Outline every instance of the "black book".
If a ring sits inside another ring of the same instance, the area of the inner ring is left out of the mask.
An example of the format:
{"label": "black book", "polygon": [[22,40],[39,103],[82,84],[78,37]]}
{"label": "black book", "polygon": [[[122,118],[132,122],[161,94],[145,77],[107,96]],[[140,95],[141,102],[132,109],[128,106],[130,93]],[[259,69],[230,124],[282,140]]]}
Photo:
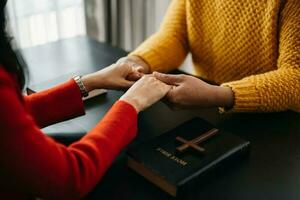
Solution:
{"label": "black book", "polygon": [[195,118],[164,134],[151,140],[133,147],[128,150],[128,166],[136,172],[166,192],[175,197],[180,195],[181,196],[203,177],[208,172],[217,167],[229,162],[238,161],[242,158],[248,155],[250,143],[233,134],[222,132],[209,123],[199,118]]}

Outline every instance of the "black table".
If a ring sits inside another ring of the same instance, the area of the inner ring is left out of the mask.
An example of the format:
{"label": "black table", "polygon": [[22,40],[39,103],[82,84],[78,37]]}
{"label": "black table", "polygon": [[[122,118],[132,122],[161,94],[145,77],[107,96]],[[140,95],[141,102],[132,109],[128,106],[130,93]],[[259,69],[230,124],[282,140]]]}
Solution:
{"label": "black table", "polygon": [[[204,184],[199,185],[198,189],[189,195],[186,199],[219,199],[223,200],[258,199],[300,199],[300,114],[292,112],[287,112],[264,114],[219,114],[216,109],[189,110],[173,111],[160,102],[139,115],[139,133],[137,139],[132,143],[136,144],[157,136],[191,118],[199,116],[214,124],[225,131],[229,131],[252,142],[251,153],[249,158],[232,167],[226,168]],[[114,62],[120,57],[125,56],[126,52],[108,45],[102,44],[87,37],[78,37],[23,50],[32,74],[31,83],[37,83],[50,80],[59,76],[69,77],[68,75],[79,71],[84,72],[95,71]],[[116,160],[102,180],[90,194],[87,199],[131,199],[135,200],[148,199],[173,199],[126,167],[126,157],[123,152]],[[107,95],[100,96],[85,102],[86,110],[86,115],[75,119],[46,128],[45,132],[51,134],[58,132],[69,134],[73,132],[83,133],[91,129],[104,115],[113,103],[121,96],[123,92],[109,91]]]}

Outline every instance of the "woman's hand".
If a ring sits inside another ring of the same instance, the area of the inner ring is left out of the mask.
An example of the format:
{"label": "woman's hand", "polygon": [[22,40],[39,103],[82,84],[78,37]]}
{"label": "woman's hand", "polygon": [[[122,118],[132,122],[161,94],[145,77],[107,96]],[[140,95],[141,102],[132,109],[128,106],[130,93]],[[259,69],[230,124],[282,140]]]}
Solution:
{"label": "woman's hand", "polygon": [[[136,56],[128,56],[119,59],[116,64],[118,65],[119,64],[127,65],[136,69],[136,71],[140,73],[141,74],[148,74],[150,72],[150,68],[148,64],[143,60],[140,57]],[[135,74],[132,74],[128,76],[128,79],[134,81],[138,80],[140,77],[135,76]]]}
{"label": "woman's hand", "polygon": [[191,76],[185,75],[170,75],[154,72],[153,74],[155,78],[165,83],[173,86],[166,96],[168,103],[171,107],[180,108],[191,108],[196,107],[200,108],[215,107],[227,107],[229,108],[233,106],[233,94],[232,90],[228,87],[223,87],[219,86],[211,85],[197,78]]}
{"label": "woman's hand", "polygon": [[89,92],[95,89],[116,89],[114,90],[126,89],[130,87],[134,84],[136,80],[129,80],[129,77],[132,76],[136,77],[139,79],[143,74],[139,72],[138,71],[137,69],[131,66],[124,64],[114,64],[94,73],[89,74],[82,77],[82,81],[88,92]]}
{"label": "woman's hand", "polygon": [[135,108],[137,112],[144,110],[150,106],[164,97],[170,90],[172,86],[170,86],[158,80],[154,77],[151,75],[145,75],[130,88],[120,99],[130,104]]}

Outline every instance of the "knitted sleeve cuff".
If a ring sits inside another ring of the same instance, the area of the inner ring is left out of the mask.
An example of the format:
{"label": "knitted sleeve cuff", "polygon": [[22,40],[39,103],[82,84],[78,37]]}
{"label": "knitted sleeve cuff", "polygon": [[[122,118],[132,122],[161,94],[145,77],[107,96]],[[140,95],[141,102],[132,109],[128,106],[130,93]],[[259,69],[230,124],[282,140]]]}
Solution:
{"label": "knitted sleeve cuff", "polygon": [[261,99],[258,91],[256,88],[255,84],[253,83],[249,80],[238,80],[240,81],[235,81],[222,84],[221,86],[224,87],[230,87],[232,90],[234,94],[234,105],[233,107],[229,109],[221,107],[219,110],[221,113],[228,112],[255,112],[260,111]]}

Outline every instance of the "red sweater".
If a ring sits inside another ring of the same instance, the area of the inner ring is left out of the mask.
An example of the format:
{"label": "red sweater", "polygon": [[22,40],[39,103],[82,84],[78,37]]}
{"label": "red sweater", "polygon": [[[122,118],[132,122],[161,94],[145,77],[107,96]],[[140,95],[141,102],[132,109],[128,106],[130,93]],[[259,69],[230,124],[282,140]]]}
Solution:
{"label": "red sweater", "polygon": [[96,185],[119,152],[125,146],[135,137],[137,128],[137,112],[132,106],[124,102],[119,101],[115,104],[101,121],[85,136],[79,141],[67,147],[44,135],[40,128],[58,122],[84,114],[84,109],[80,91],[75,82],[71,80],[54,88],[39,93],[24,97],[21,96],[17,86],[16,80],[0,66],[0,161],[0,199],[23,199],[33,197],[38,197],[46,199],[77,199],[83,197]]}

